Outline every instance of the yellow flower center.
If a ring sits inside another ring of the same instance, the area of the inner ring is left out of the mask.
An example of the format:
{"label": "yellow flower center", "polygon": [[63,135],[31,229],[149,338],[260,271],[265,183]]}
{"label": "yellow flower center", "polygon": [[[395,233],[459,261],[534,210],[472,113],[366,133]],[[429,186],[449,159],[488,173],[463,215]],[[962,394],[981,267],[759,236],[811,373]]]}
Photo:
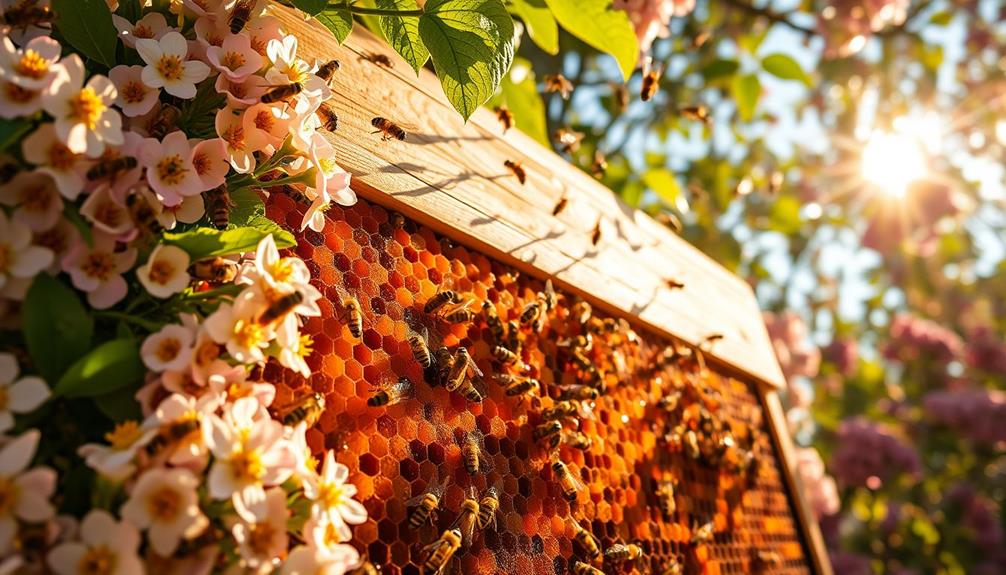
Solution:
{"label": "yellow flower center", "polygon": [[26,103],[37,97],[38,91],[26,89],[16,84],[9,82],[4,82],[4,95],[7,100],[16,103]]}
{"label": "yellow flower center", "polygon": [[267,57],[267,42],[264,36],[252,36],[251,41],[251,48],[263,57]]}
{"label": "yellow flower center", "polygon": [[9,244],[4,243],[0,243],[0,273],[6,273],[13,262],[12,252]]}
{"label": "yellow flower center", "polygon": [[262,462],[258,450],[248,450],[243,444],[236,453],[230,459],[231,470],[234,478],[239,482],[244,483],[258,483],[265,473],[265,468]]}
{"label": "yellow flower center", "polygon": [[153,39],[155,35],[154,30],[146,24],[141,23],[137,23],[133,29],[133,37],[141,39]]}
{"label": "yellow flower center", "polygon": [[166,157],[159,161],[156,167],[159,179],[168,185],[176,185],[183,181],[188,170],[184,166],[184,161],[179,155]]}
{"label": "yellow flower center", "polygon": [[335,172],[337,165],[334,159],[329,157],[324,158],[319,158],[319,166],[322,170],[325,175],[329,175]]}
{"label": "yellow flower center", "polygon": [[201,153],[193,156],[192,161],[193,167],[195,172],[200,175],[206,174],[210,168],[210,159],[205,153]]}
{"label": "yellow flower center", "polygon": [[104,201],[99,203],[95,208],[93,216],[94,220],[113,228],[117,227],[123,221],[125,217],[124,211],[121,206],[109,199]]}
{"label": "yellow flower center", "polygon": [[108,547],[102,544],[89,548],[86,553],[82,556],[77,566],[77,573],[80,575],[108,575],[115,572],[116,561],[117,557]]}
{"label": "yellow flower center", "polygon": [[230,148],[234,150],[243,150],[245,146],[244,129],[239,125],[231,125],[224,133],[222,137],[227,143]]}
{"label": "yellow flower center", "polygon": [[313,338],[308,334],[301,334],[297,354],[303,358],[309,356],[313,351]]}
{"label": "yellow flower center", "polygon": [[205,367],[218,358],[220,354],[220,349],[219,345],[211,341],[209,341],[199,346],[197,350],[196,349],[195,358],[196,364],[201,367]]}
{"label": "yellow flower center", "polygon": [[122,87],[120,92],[125,102],[132,104],[137,103],[143,100],[147,92],[146,88],[142,82],[134,80],[128,80]]}
{"label": "yellow flower center", "polygon": [[176,518],[182,506],[181,496],[177,491],[169,487],[164,487],[155,491],[148,496],[147,503],[148,512],[156,521],[169,522]]}
{"label": "yellow flower center", "polygon": [[16,484],[12,479],[5,477],[0,477],[0,517],[9,517],[13,511],[18,499],[18,488]]}
{"label": "yellow flower center", "polygon": [[246,61],[245,57],[240,52],[226,52],[221,59],[221,65],[233,71],[245,65]]}
{"label": "yellow flower center", "polygon": [[252,386],[243,384],[238,382],[234,382],[229,385],[227,391],[228,401],[232,402],[242,398],[251,396],[252,390]]}
{"label": "yellow flower center", "polygon": [[326,546],[333,546],[342,542],[342,538],[335,527],[333,523],[328,522],[325,529],[324,538],[323,536]]}
{"label": "yellow flower center", "polygon": [[168,281],[172,279],[175,274],[175,266],[169,262],[162,259],[160,259],[153,262],[150,268],[149,277],[154,284],[165,285]]}
{"label": "yellow flower center", "polygon": [[109,443],[113,449],[121,451],[131,446],[139,439],[142,434],[140,427],[137,421],[133,420],[127,420],[116,425],[114,430],[105,434],[105,438]]}
{"label": "yellow flower center", "polygon": [[34,79],[41,79],[49,72],[49,62],[36,52],[30,49],[25,51],[21,58],[14,66],[16,72],[20,75]]}
{"label": "yellow flower center", "polygon": [[256,115],[254,119],[254,124],[259,129],[268,132],[272,131],[275,124],[275,118],[271,112],[266,109],[261,109]]}
{"label": "yellow flower center", "polygon": [[176,81],[182,78],[184,70],[183,62],[179,56],[175,55],[163,55],[157,63],[156,68],[157,72],[164,78],[170,81]]}
{"label": "yellow flower center", "polygon": [[105,252],[94,252],[87,257],[81,266],[81,269],[87,276],[95,278],[101,281],[105,281],[111,278],[115,271],[116,267],[113,254]]}
{"label": "yellow flower center", "polygon": [[318,499],[317,499],[325,509],[330,509],[337,506],[343,500],[343,490],[341,485],[337,485],[329,482],[319,483]]}
{"label": "yellow flower center", "polygon": [[164,338],[157,347],[157,349],[155,353],[158,359],[165,363],[177,358],[182,346],[180,341],[176,338]]}
{"label": "yellow flower center", "polygon": [[49,165],[59,171],[67,171],[75,165],[76,161],[76,157],[74,153],[70,151],[67,146],[59,142],[54,142],[49,149]]}
{"label": "yellow flower center", "polygon": [[240,320],[235,323],[233,330],[233,338],[240,348],[251,349],[257,346],[265,340],[265,335],[263,327],[256,322],[252,322]]}
{"label": "yellow flower center", "polygon": [[292,258],[280,258],[271,266],[270,273],[275,281],[281,283],[288,282],[292,276],[294,271],[293,261]]}
{"label": "yellow flower center", "polygon": [[98,121],[107,107],[92,87],[85,87],[70,100],[70,117],[80,123],[84,124],[90,130],[94,130],[97,126]]}

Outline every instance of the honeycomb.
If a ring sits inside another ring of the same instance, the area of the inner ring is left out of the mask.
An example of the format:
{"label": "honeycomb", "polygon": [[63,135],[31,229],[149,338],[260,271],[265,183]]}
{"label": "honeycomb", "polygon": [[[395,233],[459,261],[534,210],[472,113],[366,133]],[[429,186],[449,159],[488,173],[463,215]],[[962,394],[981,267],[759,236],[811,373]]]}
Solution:
{"label": "honeycomb", "polygon": [[[422,572],[423,548],[452,526],[471,488],[480,496],[492,485],[501,491],[495,525],[476,532],[470,546],[457,552],[448,572],[479,575],[572,573],[574,560],[586,561],[573,541],[572,518],[589,531],[604,550],[618,543],[639,545],[644,556],[624,563],[596,560],[591,565],[606,573],[672,573],[675,561],[682,573],[809,573],[811,569],[755,387],[703,367],[700,356],[654,334],[627,331],[627,322],[607,320],[595,312],[590,322],[614,329],[615,336],[595,337],[591,357],[605,390],[590,411],[563,425],[592,439],[586,450],[534,440],[531,429],[542,422],[541,410],[554,404],[564,385],[583,383],[583,372],[570,362],[564,340],[586,329],[573,314],[577,300],[561,293],[542,330],[520,329],[526,374],[541,381],[541,393],[523,399],[507,396],[491,375],[508,369],[492,358],[494,335],[482,317],[481,302],[490,301],[503,321],[517,321],[523,307],[545,288],[542,282],[441,237],[395,213],[362,200],[353,207],[332,206],[324,233],[303,231],[293,252],[306,262],[321,293],[322,316],[308,319],[303,330],[314,338],[310,379],[270,365],[264,375],[278,386],[276,405],[284,405],[311,391],[324,394],[327,408],[307,437],[312,450],[335,449],[337,460],[348,466],[370,520],[354,528],[353,543],[384,575],[417,575]],[[406,339],[417,317],[430,330],[432,343],[466,347],[485,376],[480,385],[485,398],[479,404],[428,382]],[[711,415],[758,459],[746,477],[731,464],[706,462],[666,437],[673,424],[698,410]],[[471,323],[450,324],[422,312],[424,304],[446,285],[475,300],[478,313]],[[416,530],[410,529],[408,500],[443,482],[447,485],[433,521]],[[377,385],[405,375],[414,383],[412,396],[393,406],[373,407],[367,404]],[[285,194],[274,194],[267,203],[271,218],[297,230],[304,210]],[[352,337],[341,318],[340,294],[348,292],[360,300],[365,325],[361,340]],[[550,465],[553,452],[584,485],[573,502],[567,501]],[[462,462],[462,439],[473,429],[481,433],[481,472],[470,475]],[[671,480],[676,508],[671,516],[663,514],[657,486]],[[684,391],[676,415],[663,408],[660,399],[675,389]],[[711,539],[693,543],[693,533],[711,521]]]}

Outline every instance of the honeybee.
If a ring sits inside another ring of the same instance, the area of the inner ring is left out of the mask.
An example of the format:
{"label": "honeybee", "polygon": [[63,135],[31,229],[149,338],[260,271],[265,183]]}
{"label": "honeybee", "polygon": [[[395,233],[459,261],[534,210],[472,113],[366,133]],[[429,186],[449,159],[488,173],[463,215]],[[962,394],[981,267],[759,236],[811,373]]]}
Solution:
{"label": "honeybee", "polygon": [[426,302],[423,309],[426,314],[431,314],[445,305],[449,304],[454,305],[462,304],[463,297],[458,293],[450,289],[445,289],[438,292]]}
{"label": "honeybee", "polygon": [[553,216],[558,216],[562,212],[563,212],[568,205],[569,200],[568,196],[564,193],[557,202],[553,208],[552,213]]}
{"label": "honeybee", "polygon": [[598,218],[598,219],[591,233],[591,241],[592,245],[596,247],[599,243],[601,239],[602,235],[602,228],[601,226],[602,218]]}
{"label": "honeybee", "polygon": [[219,256],[196,261],[189,268],[188,272],[193,278],[215,284],[229,283],[235,279],[239,267],[237,262]]}
{"label": "honeybee", "polygon": [[305,194],[300,188],[287,184],[285,184],[279,187],[282,193],[287,195],[296,202],[304,204],[312,204],[312,199]]}
{"label": "honeybee", "polygon": [[474,430],[466,433],[461,443],[461,457],[466,471],[473,475],[477,474],[481,469],[482,435],[480,431]]}
{"label": "honeybee", "polygon": [[22,0],[19,2],[13,3],[4,10],[0,19],[3,23],[13,28],[24,30],[32,26],[36,26],[51,25],[55,16],[51,9],[46,6],[38,6],[38,0]]}
{"label": "honeybee", "polygon": [[429,372],[426,376],[427,381],[433,385],[439,385],[444,383],[447,379],[454,362],[454,356],[446,346],[441,346],[434,351],[433,363],[429,369],[424,372]]}
{"label": "honeybee", "polygon": [[394,63],[390,57],[384,54],[376,53],[370,53],[361,56],[360,59],[388,68],[394,68]]}
{"label": "honeybee", "polygon": [[663,212],[656,216],[657,221],[674,232],[680,234],[683,229],[683,226],[679,218],[677,218],[674,214]]}
{"label": "honeybee", "polygon": [[601,550],[597,541],[594,537],[588,530],[581,526],[579,522],[570,517],[568,520],[574,531],[573,541],[581,552],[590,559],[597,559],[601,554]]}
{"label": "honeybee", "polygon": [[544,76],[543,80],[546,93],[559,93],[563,99],[568,99],[570,94],[574,88],[573,84],[561,74],[549,74]]}
{"label": "honeybee", "polygon": [[543,326],[544,305],[541,299],[535,299],[524,306],[519,319],[521,325],[528,326],[532,326],[536,331],[540,331],[541,324]]}
{"label": "honeybee", "polygon": [[512,365],[520,363],[520,358],[517,354],[503,346],[499,345],[495,345],[491,351],[494,358],[502,363],[506,365]]}
{"label": "honeybee", "polygon": [[444,569],[460,548],[462,541],[462,535],[459,529],[451,529],[443,532],[439,539],[423,548],[422,552],[425,557],[422,567],[422,571],[423,575],[439,575]]}
{"label": "honeybee", "polygon": [[403,376],[393,383],[389,383],[385,382],[367,401],[368,405],[372,407],[391,407],[412,396],[413,386],[411,380]]}
{"label": "honeybee", "polygon": [[207,204],[207,212],[213,225],[219,229],[224,229],[230,224],[230,211],[235,205],[232,200],[225,184],[206,193],[205,197]]}
{"label": "honeybee", "polygon": [[551,466],[553,473],[557,480],[561,489],[563,496],[567,501],[572,502],[576,501],[579,491],[584,488],[579,479],[572,473],[564,462],[555,459]]}
{"label": "honeybee", "polygon": [[773,551],[763,550],[758,550],[754,555],[753,562],[753,567],[756,573],[767,572],[768,569],[776,569],[781,567],[783,560],[780,554]]}
{"label": "honeybee", "polygon": [[507,323],[507,340],[505,344],[506,348],[517,354],[521,353],[522,345],[518,322],[512,320]]}
{"label": "honeybee", "polygon": [[253,7],[256,3],[256,0],[238,0],[233,9],[229,18],[229,27],[231,34],[238,34],[245,26],[251,17]]}
{"label": "honeybee", "polygon": [[308,428],[313,427],[318,421],[325,409],[325,396],[319,393],[311,393],[298,399],[280,413],[279,419],[283,424],[294,427],[301,422],[305,422]]}
{"label": "honeybee", "polygon": [[[659,89],[659,81],[662,75],[663,69],[661,65],[657,67],[648,69],[645,73],[641,84],[640,99],[645,102],[652,99]],[[650,68],[647,62],[647,68]]]}
{"label": "honeybee", "polygon": [[571,573],[574,575],[604,575],[604,572],[586,563],[579,561],[575,561]]}
{"label": "honeybee", "polygon": [[184,417],[177,420],[162,425],[155,436],[144,448],[148,456],[155,457],[174,447],[176,445],[195,435],[201,428],[201,421],[196,417]]}
{"label": "honeybee", "polygon": [[617,543],[605,549],[604,554],[605,561],[614,563],[633,562],[640,560],[643,556],[643,551],[638,545],[631,543],[627,544]]}
{"label": "honeybee", "polygon": [[289,84],[274,87],[263,94],[260,98],[260,102],[266,104],[274,103],[291,99],[299,94],[303,91],[304,87],[303,83],[298,82],[294,82]]}
{"label": "honeybee", "polygon": [[702,453],[698,438],[696,431],[689,429],[683,434],[683,444],[688,455],[694,460],[698,460],[702,457]]}
{"label": "honeybee", "polygon": [[585,325],[590,321],[592,314],[592,306],[587,302],[583,300],[580,300],[573,304],[570,314],[580,326]]}
{"label": "honeybee", "polygon": [[661,408],[668,413],[672,413],[677,410],[682,396],[682,392],[678,390],[673,390],[663,395],[659,401],[658,404]]}
{"label": "honeybee", "polygon": [[565,128],[559,128],[554,132],[553,137],[559,146],[560,151],[567,154],[572,154],[579,150],[580,145],[586,134]]}
{"label": "honeybee", "polygon": [[483,392],[476,386],[476,382],[481,381],[481,377],[477,374],[472,377],[464,381],[458,391],[462,395],[471,402],[480,403],[483,399]]}
{"label": "honeybee", "polygon": [[625,111],[628,107],[629,103],[629,93],[628,89],[624,83],[610,82],[609,85],[611,86],[613,103],[616,111],[620,113]]}
{"label": "honeybee", "polygon": [[724,335],[720,333],[714,333],[706,336],[697,344],[701,347],[709,348],[715,343],[720,341],[724,339]]}
{"label": "honeybee", "polygon": [[416,506],[409,518],[409,527],[415,530],[423,526],[437,511],[441,502],[441,499],[446,488],[446,478],[443,483],[431,486],[423,493],[405,502],[407,506]]}
{"label": "honeybee", "polygon": [[157,218],[157,214],[149,198],[143,193],[137,192],[127,196],[125,201],[127,209],[131,217],[137,226],[146,234],[156,235],[163,231],[163,227]]}
{"label": "honeybee", "polygon": [[448,391],[455,391],[461,386],[470,371],[482,376],[482,373],[474,362],[467,349],[463,347],[459,347],[455,353],[451,367],[444,384]]}
{"label": "honeybee", "polygon": [[409,327],[407,341],[412,351],[413,357],[419,365],[425,369],[430,368],[433,363],[433,356],[428,344],[429,339],[427,329],[423,326],[419,333]]}
{"label": "honeybee", "polygon": [[472,487],[468,497],[463,501],[457,517],[452,527],[460,532],[463,545],[467,547],[471,545],[472,540],[480,512],[480,504]]}
{"label": "honeybee", "polygon": [[498,315],[494,304],[490,300],[485,300],[482,305],[485,316],[486,322],[497,344],[502,343],[506,335],[505,328],[502,321]]}
{"label": "honeybee", "polygon": [[597,400],[601,392],[597,389],[589,386],[574,384],[561,387],[559,401],[567,400],[588,401],[593,401]]}
{"label": "honeybee", "polygon": [[505,392],[507,396],[521,396],[523,397],[532,393],[533,392],[538,392],[541,388],[540,382],[538,380],[528,377],[524,378],[521,378],[507,386]]}
{"label": "honeybee", "polygon": [[563,431],[561,435],[561,441],[573,448],[585,451],[589,449],[592,445],[592,441],[590,437],[579,431]]}
{"label": "honeybee", "polygon": [[497,118],[503,127],[503,133],[505,133],[514,126],[514,118],[513,113],[509,110],[507,106],[503,105],[494,108],[495,113],[497,114]]}
{"label": "honeybee", "polygon": [[602,179],[606,174],[608,166],[605,155],[599,151],[595,151],[594,157],[590,169],[592,176],[598,179]]}
{"label": "honeybee", "polygon": [[497,486],[491,486],[483,496],[479,503],[479,509],[477,525],[479,530],[484,530],[491,523],[495,523],[496,519],[496,515],[499,505],[499,490]]}
{"label": "honeybee", "polygon": [[702,105],[696,105],[694,106],[687,106],[679,109],[679,112],[684,118],[695,121],[700,121],[708,125],[712,119],[707,108]]}
{"label": "honeybee", "polygon": [[697,49],[702,47],[708,40],[711,37],[712,33],[710,30],[706,29],[707,30],[702,30],[697,33],[692,40],[691,45],[693,49]]}
{"label": "honeybee", "polygon": [[339,288],[337,291],[340,295],[343,320],[352,336],[357,340],[362,339],[363,333],[363,324],[362,309],[358,299]]}
{"label": "honeybee", "polygon": [[681,565],[676,559],[670,558],[662,567],[660,573],[662,575],[684,575],[683,567]]}
{"label": "honeybee", "polygon": [[320,66],[315,74],[319,78],[328,83],[334,75],[341,67],[339,60],[333,59]]}
{"label": "honeybee", "polygon": [[473,300],[465,300],[462,304],[451,308],[447,310],[440,315],[441,319],[447,322],[456,324],[461,323],[468,323],[474,321],[477,312],[470,308]]}
{"label": "honeybee", "polygon": [[555,436],[562,431],[562,424],[558,421],[553,420],[535,426],[532,432],[532,436],[535,441],[540,441],[543,439]]}
{"label": "honeybee", "polygon": [[557,295],[554,289],[551,279],[548,279],[545,284],[544,290],[538,294],[539,299],[541,300],[545,308],[545,311],[550,311],[556,307],[558,303]]}
{"label": "honeybee", "polygon": [[526,181],[526,172],[521,163],[517,161],[509,160],[509,159],[504,161],[504,166],[511,171],[518,180],[521,185],[524,185]]}
{"label": "honeybee", "polygon": [[100,160],[87,170],[86,177],[90,181],[94,181],[99,179],[108,178],[113,180],[121,173],[134,169],[138,165],[138,161],[135,157],[129,156],[120,156],[112,159]]}
{"label": "honeybee", "polygon": [[665,519],[670,520],[673,516],[676,510],[676,502],[674,488],[674,482],[671,480],[665,480],[659,482],[655,491],[660,509]]}
{"label": "honeybee", "polygon": [[279,320],[304,301],[304,294],[299,290],[294,290],[276,298],[270,304],[258,317],[257,322],[261,325],[269,325]]}
{"label": "honeybee", "polygon": [[558,341],[556,345],[559,347],[566,347],[571,348],[576,351],[588,352],[592,349],[593,339],[592,335],[590,333],[586,333],[566,338]]}
{"label": "honeybee", "polygon": [[337,130],[338,126],[338,115],[330,105],[326,103],[322,103],[317,109],[316,114],[322,123],[322,128],[328,131],[333,132]]}
{"label": "honeybee", "polygon": [[700,544],[705,543],[712,539],[714,535],[714,523],[710,521],[698,527],[693,527],[691,542],[693,544]]}
{"label": "honeybee", "polygon": [[669,279],[665,279],[665,284],[668,288],[673,290],[676,289],[683,289],[685,286],[685,284],[679,280],[671,278],[667,278]]}
{"label": "honeybee", "polygon": [[169,133],[177,129],[177,123],[181,115],[181,111],[178,107],[168,104],[162,104],[157,113],[149,122],[146,127],[147,132],[150,137],[160,140]]}
{"label": "honeybee", "polygon": [[552,406],[541,411],[541,416],[543,420],[550,421],[555,421],[563,419],[571,419],[576,417],[578,413],[581,413],[581,407],[575,402],[567,400],[557,402]]}
{"label": "honeybee", "polygon": [[369,561],[363,561],[360,566],[356,568],[346,572],[349,575],[378,575],[379,573],[378,569]]}
{"label": "honeybee", "polygon": [[396,139],[400,141],[405,141],[407,137],[407,132],[401,127],[392,121],[382,117],[376,117],[372,119],[371,123],[377,130],[371,133],[382,133],[382,141],[387,141],[391,139]]}

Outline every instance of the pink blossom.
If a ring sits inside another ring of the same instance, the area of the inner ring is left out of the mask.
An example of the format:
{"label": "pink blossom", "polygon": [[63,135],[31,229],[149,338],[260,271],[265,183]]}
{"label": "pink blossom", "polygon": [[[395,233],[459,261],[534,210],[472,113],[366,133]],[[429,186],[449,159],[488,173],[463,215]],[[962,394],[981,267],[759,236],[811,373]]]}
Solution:
{"label": "pink blossom", "polygon": [[146,167],[146,179],[152,190],[160,196],[165,205],[172,206],[180,204],[183,198],[201,193],[203,189],[203,183],[192,164],[192,152],[184,132],[176,131],[166,135],[161,142],[151,139],[144,140],[140,150],[140,158],[142,165]]}
{"label": "pink blossom", "polygon": [[221,46],[210,46],[206,51],[206,57],[210,64],[231,81],[238,82],[258,71],[263,66],[263,58],[251,47],[250,37],[245,34],[236,35],[231,33],[224,40]]}
{"label": "pink blossom", "polygon": [[987,326],[980,326],[971,329],[967,336],[965,358],[969,366],[986,372],[998,374],[1006,374],[1006,341],[999,337],[993,329]]}
{"label": "pink blossom", "polygon": [[281,40],[283,36],[279,20],[272,16],[264,16],[253,18],[246,27],[244,33],[249,34],[251,38],[251,47],[263,57],[267,57],[267,48],[270,41],[275,40]]}
{"label": "pink blossom", "polygon": [[953,391],[938,391],[927,394],[923,399],[924,411],[931,421],[948,427],[958,435],[977,443],[992,446],[999,444],[1006,444],[1006,393],[1000,391],[973,388]]}
{"label": "pink blossom", "polygon": [[118,91],[116,102],[123,114],[129,117],[140,116],[149,112],[157,102],[160,94],[160,90],[151,88],[144,84],[142,77],[143,66],[136,65],[132,66],[119,65],[109,70],[109,77],[115,85]]}
{"label": "pink blossom", "polygon": [[695,7],[695,0],[614,0],[613,8],[627,12],[636,32],[641,52],[648,52],[653,42],[657,37],[664,38],[669,36],[668,24],[671,18],[684,16],[690,13]]}
{"label": "pink blossom", "polygon": [[26,161],[38,166],[37,172],[48,174],[54,181],[57,188],[64,198],[71,200],[75,200],[83,189],[85,182],[84,176],[87,168],[82,162],[83,156],[72,152],[57,136],[54,124],[45,122],[22,142],[22,153]]}
{"label": "pink blossom", "polygon": [[245,132],[248,137],[258,140],[259,136],[266,141],[271,148],[279,148],[288,134],[291,117],[285,106],[257,103],[245,110],[242,121]]}
{"label": "pink blossom", "polygon": [[195,223],[201,219],[205,213],[205,207],[202,195],[189,196],[184,198],[181,203],[175,206],[163,206],[161,212],[157,215],[158,220],[165,229],[174,229],[178,222],[189,224]]}
{"label": "pink blossom", "polygon": [[817,518],[837,513],[840,508],[840,504],[837,487],[833,478],[826,474],[824,463],[819,453],[814,447],[796,448],[796,458],[797,472],[804,495]]}
{"label": "pink blossom", "polygon": [[210,68],[202,62],[186,59],[188,52],[188,45],[184,37],[179,32],[167,32],[160,40],[144,39],[137,40],[136,48],[146,65],[142,72],[142,81],[151,88],[162,88],[171,95],[185,99],[190,99],[196,96],[196,85],[209,75]]}
{"label": "pink blossom", "polygon": [[823,350],[824,357],[835,366],[836,370],[841,374],[847,377],[852,376],[856,370],[859,357],[859,350],[857,341],[851,338],[837,337]]}
{"label": "pink blossom", "polygon": [[80,214],[98,230],[120,240],[133,229],[135,224],[129,211],[119,195],[115,194],[108,185],[102,185],[89,195],[80,208]]}
{"label": "pink blossom", "polygon": [[15,207],[11,217],[22,222],[34,232],[41,232],[49,229],[54,226],[61,215],[63,210],[63,201],[56,187],[54,180],[46,173],[35,171],[22,171],[6,184],[0,186],[0,204]]}
{"label": "pink blossom", "polygon": [[192,161],[193,168],[200,179],[204,190],[210,190],[224,184],[228,172],[230,168],[226,154],[226,148],[222,139],[216,138],[197,142],[189,141],[193,144]]}
{"label": "pink blossom", "polygon": [[43,96],[43,104],[47,112],[54,117],[56,133],[72,152],[85,154],[91,157],[98,157],[105,149],[106,145],[120,145],[124,142],[120,115],[111,107],[117,96],[116,88],[106,76],[94,75],[84,84],[84,67],[79,55],[73,54],[61,62],[61,71]]}
{"label": "pink blossom", "polygon": [[49,266],[53,259],[53,252],[46,248],[32,244],[32,235],[30,229],[23,223],[16,219],[9,219],[4,210],[0,210],[0,289],[5,288],[19,280],[29,280]]}
{"label": "pink blossom", "polygon": [[0,44],[0,80],[8,81],[27,90],[45,90],[55,78],[58,69],[55,65],[60,57],[60,44],[50,37],[39,37],[32,40],[22,49],[17,49],[9,37],[5,36]]}
{"label": "pink blossom", "polygon": [[230,165],[239,173],[250,173],[254,170],[256,163],[254,153],[268,145],[268,141],[261,131],[250,132],[245,129],[242,112],[231,108],[223,108],[217,112],[215,121],[217,134],[226,144],[225,148]]}
{"label": "pink blossom", "polygon": [[122,274],[129,270],[135,262],[137,254],[135,249],[131,248],[121,251],[116,251],[117,243],[113,237],[96,230],[93,234],[93,245],[89,246],[83,240],[70,249],[63,260],[63,269],[70,275],[73,285],[78,289],[87,293],[87,299],[91,306],[97,309],[105,309],[112,306],[126,296],[128,288]]}
{"label": "pink blossom", "polygon": [[149,39],[158,40],[171,30],[164,15],[158,12],[152,11],[146,14],[134,25],[123,17],[113,14],[113,22],[119,33],[119,37],[125,45],[131,48],[135,48],[137,39]]}
{"label": "pink blossom", "polygon": [[817,375],[820,363],[820,351],[810,340],[806,325],[800,316],[792,312],[777,314],[766,312],[764,317],[771,341],[785,377],[791,383],[801,377],[813,377]]}
{"label": "pink blossom", "polygon": [[269,89],[269,83],[264,77],[257,75],[251,75],[238,82],[231,81],[226,75],[219,74],[215,82],[215,89],[220,93],[227,94],[227,107],[241,109],[257,103],[262,95]]}
{"label": "pink blossom", "polygon": [[872,489],[878,489],[886,481],[902,474],[914,475],[920,471],[921,465],[918,453],[912,446],[897,436],[891,428],[858,417],[845,420],[840,424],[837,435],[838,446],[832,454],[829,468],[842,486],[866,486]]}
{"label": "pink blossom", "polygon": [[313,100],[322,101],[327,100],[331,95],[329,85],[311,72],[311,66],[303,60],[297,57],[298,43],[297,37],[293,35],[288,35],[279,40],[271,40],[267,47],[267,55],[272,65],[266,72],[266,80],[275,85],[280,85],[292,83],[299,83],[303,85],[302,94]]}
{"label": "pink blossom", "polygon": [[227,19],[221,18],[212,18],[203,16],[197,19],[194,28],[196,39],[195,45],[205,53],[210,47],[217,46],[222,46],[224,41],[230,34],[229,25]]}
{"label": "pink blossom", "polygon": [[76,226],[65,218],[61,217],[54,226],[45,231],[35,234],[33,242],[36,246],[48,249],[54,254],[54,258],[46,270],[51,275],[55,275],[60,271],[61,261],[70,248],[80,241],[80,233]]}
{"label": "pink blossom", "polygon": [[945,363],[961,357],[964,351],[964,342],[955,332],[935,322],[907,314],[898,314],[891,323],[890,330],[891,340],[884,350],[884,354],[890,359],[909,361],[923,357]]}

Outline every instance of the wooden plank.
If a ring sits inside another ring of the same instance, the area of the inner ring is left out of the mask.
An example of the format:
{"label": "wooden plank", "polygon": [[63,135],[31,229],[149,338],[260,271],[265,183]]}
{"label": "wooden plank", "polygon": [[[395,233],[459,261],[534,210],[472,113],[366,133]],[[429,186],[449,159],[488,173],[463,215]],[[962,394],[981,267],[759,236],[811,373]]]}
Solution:
{"label": "wooden plank", "polygon": [[[435,229],[534,275],[553,278],[557,285],[578,294],[608,312],[630,316],[650,328],[695,345],[715,331],[725,337],[712,349],[711,357],[740,374],[770,386],[782,386],[784,381],[750,287],[644,214],[627,206],[599,183],[515,129],[503,136],[493,113],[480,109],[466,125],[444,98],[435,75],[423,69],[419,77],[383,42],[360,28],[341,46],[316,22],[307,22],[291,11],[280,7],[275,13],[299,37],[301,58],[325,60],[338,57],[344,66],[334,77],[332,105],[340,115],[340,128],[331,137],[339,163],[354,176],[353,188],[367,199],[402,212]],[[383,141],[371,132],[370,119],[381,115],[410,127],[407,142]],[[505,159],[523,162],[529,178],[523,187],[502,165]],[[569,209],[557,218],[550,214],[555,203],[565,192],[570,199]],[[369,54],[387,55],[398,64],[390,69],[364,59]],[[589,239],[597,219],[602,218],[602,240],[596,248]],[[665,281],[672,278],[685,282],[685,289],[668,290]]]}
{"label": "wooden plank", "polygon": [[786,483],[791,495],[791,499],[796,507],[796,512],[815,571],[821,575],[833,575],[823,538],[813,512],[805,498],[796,467],[795,449],[789,435],[787,422],[781,402],[776,391],[763,389],[762,401],[771,425],[769,425],[782,467]]}

